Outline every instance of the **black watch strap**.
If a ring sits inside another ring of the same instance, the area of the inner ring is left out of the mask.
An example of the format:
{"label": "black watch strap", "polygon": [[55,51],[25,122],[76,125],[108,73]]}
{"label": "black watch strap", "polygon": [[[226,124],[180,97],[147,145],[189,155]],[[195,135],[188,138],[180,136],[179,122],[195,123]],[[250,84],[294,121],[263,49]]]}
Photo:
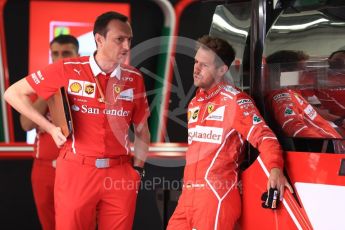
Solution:
{"label": "black watch strap", "polygon": [[145,171],[143,167],[135,166],[132,167],[139,173],[141,178],[143,178],[145,175]]}

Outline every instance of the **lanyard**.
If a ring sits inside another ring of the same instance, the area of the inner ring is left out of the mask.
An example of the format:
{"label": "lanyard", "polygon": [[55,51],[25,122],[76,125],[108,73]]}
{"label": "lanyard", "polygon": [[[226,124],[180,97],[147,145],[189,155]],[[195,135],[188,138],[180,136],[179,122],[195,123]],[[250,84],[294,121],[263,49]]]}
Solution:
{"label": "lanyard", "polygon": [[108,103],[106,102],[104,94],[101,86],[98,80],[98,78],[96,75],[95,78],[96,86],[99,92],[100,96],[100,98],[98,98],[98,101],[101,103],[106,103],[104,104]]}

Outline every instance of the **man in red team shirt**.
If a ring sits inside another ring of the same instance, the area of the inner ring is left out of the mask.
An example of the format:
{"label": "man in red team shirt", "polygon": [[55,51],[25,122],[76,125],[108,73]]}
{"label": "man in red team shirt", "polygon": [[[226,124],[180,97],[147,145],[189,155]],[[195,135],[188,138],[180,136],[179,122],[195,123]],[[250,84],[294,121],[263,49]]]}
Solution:
{"label": "man in red team shirt", "polygon": [[241,203],[240,194],[237,186],[240,160],[243,156],[243,151],[246,139],[261,152],[263,161],[270,172],[267,188],[278,188],[282,198],[285,185],[292,191],[291,187],[287,182],[282,172],[283,165],[282,150],[275,136],[263,120],[253,101],[247,94],[224,82],[224,76],[235,57],[235,53],[232,47],[224,40],[208,36],[200,38],[195,57],[194,72],[194,85],[200,87],[188,107],[188,142],[189,146],[186,155],[186,164],[184,172],[184,182],[182,194],[174,213],[168,224],[168,230],[207,229],[233,229],[241,211]]}
{"label": "man in red team shirt", "polygon": [[[40,222],[43,230],[55,229],[54,193],[56,159],[58,156],[59,150],[50,135],[40,128],[33,122],[21,114],[20,119],[21,126],[26,131],[36,128],[37,134],[35,142],[34,159],[31,178],[34,198]],[[50,50],[52,61],[55,62],[63,58],[78,57],[79,44],[77,39],[71,35],[59,35],[50,42]],[[47,103],[42,98],[38,98],[33,102],[33,106],[43,115],[50,119]]]}
{"label": "man in red team shirt", "polygon": [[[4,97],[13,107],[33,121],[52,136],[57,146],[62,147],[57,161],[55,187],[56,228],[61,230],[94,229],[97,220],[98,229],[109,229],[124,230],[131,229],[134,216],[138,184],[148,149],[150,137],[147,122],[149,111],[147,103],[143,78],[139,71],[132,67],[124,64],[130,49],[132,30],[127,17],[115,12],[107,12],[97,18],[94,25],[94,34],[97,47],[97,51],[89,57],[71,58],[56,62],[30,75],[14,84],[5,92]],[[46,99],[53,95],[62,85],[67,89],[74,125],[74,131],[70,138],[66,139],[60,128],[55,126],[31,106],[29,102],[29,96],[34,93]],[[134,160],[131,156],[130,143],[128,132],[130,124],[133,124],[135,137],[134,146]]]}

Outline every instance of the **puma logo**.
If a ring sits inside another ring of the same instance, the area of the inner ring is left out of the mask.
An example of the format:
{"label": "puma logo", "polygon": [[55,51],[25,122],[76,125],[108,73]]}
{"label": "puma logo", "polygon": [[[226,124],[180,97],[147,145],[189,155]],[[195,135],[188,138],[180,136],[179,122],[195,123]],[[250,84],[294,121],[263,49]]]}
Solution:
{"label": "puma logo", "polygon": [[73,69],[80,77],[80,74],[81,70]]}

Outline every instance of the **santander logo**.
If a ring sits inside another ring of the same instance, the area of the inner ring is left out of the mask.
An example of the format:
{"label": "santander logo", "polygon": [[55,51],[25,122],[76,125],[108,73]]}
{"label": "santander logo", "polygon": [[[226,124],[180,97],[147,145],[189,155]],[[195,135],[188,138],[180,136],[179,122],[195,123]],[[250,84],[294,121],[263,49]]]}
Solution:
{"label": "santander logo", "polygon": [[222,141],[223,128],[214,127],[204,126],[199,126],[197,125],[196,127],[188,129],[188,142],[190,145],[193,141],[211,143],[220,144]]}

